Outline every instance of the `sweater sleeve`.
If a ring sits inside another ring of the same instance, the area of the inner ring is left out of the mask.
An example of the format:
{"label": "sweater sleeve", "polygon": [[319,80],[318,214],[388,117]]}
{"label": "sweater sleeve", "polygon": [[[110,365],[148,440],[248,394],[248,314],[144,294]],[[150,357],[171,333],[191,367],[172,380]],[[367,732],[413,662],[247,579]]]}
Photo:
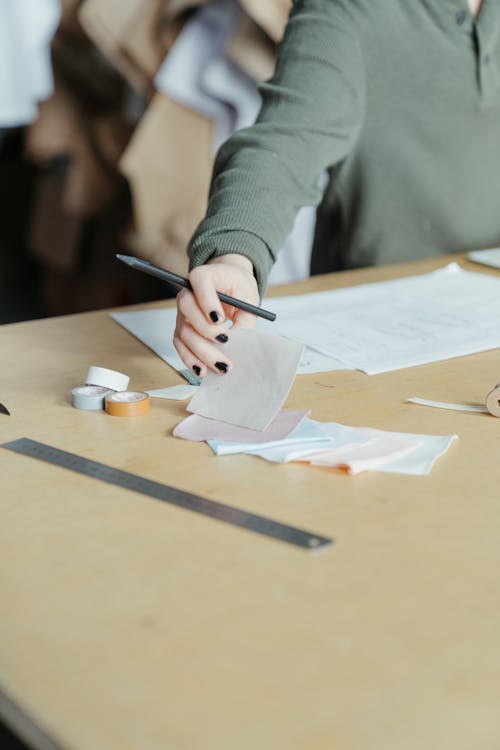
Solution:
{"label": "sweater sleeve", "polygon": [[362,56],[357,38],[350,30],[349,18],[338,11],[339,4],[333,0],[295,0],[283,39],[279,47],[275,72],[271,80],[261,85],[262,106],[255,124],[233,134],[220,150],[215,161],[207,213],[191,240],[188,249],[191,269],[213,257],[233,252],[245,255],[252,261],[261,295],[265,289],[268,274],[279,250],[291,230],[298,210],[305,205],[317,205],[321,199],[319,179],[323,170],[340,162],[352,150],[362,125],[364,106],[364,78]]}

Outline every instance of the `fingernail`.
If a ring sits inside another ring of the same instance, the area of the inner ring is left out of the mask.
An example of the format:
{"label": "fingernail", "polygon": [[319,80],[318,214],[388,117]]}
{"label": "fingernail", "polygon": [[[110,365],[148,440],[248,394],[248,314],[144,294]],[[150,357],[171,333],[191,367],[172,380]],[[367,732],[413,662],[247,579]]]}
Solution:
{"label": "fingernail", "polygon": [[217,362],[216,361],[215,366],[220,372],[225,373],[226,373],[228,369],[228,365],[226,363],[222,362]]}
{"label": "fingernail", "polygon": [[219,314],[215,311],[211,311],[209,314],[209,316],[214,323],[218,322],[219,318]]}
{"label": "fingernail", "polygon": [[192,368],[194,372],[197,376],[200,376],[201,370],[201,368],[197,365],[193,365]]}
{"label": "fingernail", "polygon": [[221,333],[215,337],[218,342],[225,343],[228,341],[228,336],[225,334]]}

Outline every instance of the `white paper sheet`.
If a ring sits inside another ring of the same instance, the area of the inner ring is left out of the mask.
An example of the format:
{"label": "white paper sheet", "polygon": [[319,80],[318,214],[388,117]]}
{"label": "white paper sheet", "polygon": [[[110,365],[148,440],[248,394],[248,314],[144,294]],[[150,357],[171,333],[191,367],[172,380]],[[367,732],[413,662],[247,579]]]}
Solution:
{"label": "white paper sheet", "polygon": [[[500,279],[489,275],[465,271],[455,264],[449,265],[432,273],[338,290],[266,301],[266,305],[276,313],[275,332],[303,342],[318,352],[336,357],[349,367],[373,374],[432,362],[495,348],[500,345]],[[264,329],[271,324],[259,320],[258,325]]]}
{"label": "white paper sheet", "polygon": [[[110,313],[112,318],[153,351],[162,359],[181,374],[193,385],[199,384],[200,379],[188,371],[174,348],[172,341],[176,318],[176,308],[161,308],[163,309]],[[323,372],[338,369],[351,369],[345,363],[306,347],[303,351],[296,374],[305,374],[313,372]],[[265,303],[272,305],[275,300],[270,300]],[[270,331],[274,333],[272,326]]]}
{"label": "white paper sheet", "polygon": [[224,351],[234,364],[226,374],[217,374],[209,370],[204,377],[201,385],[187,408],[191,412],[213,419],[256,430],[266,430],[280,409],[292,385],[302,350],[302,345],[274,335],[254,330],[238,330],[231,331],[228,343],[223,345]]}
{"label": "white paper sheet", "polygon": [[468,259],[474,262],[492,267],[500,270],[500,247],[468,252]]}
{"label": "white paper sheet", "polygon": [[[401,279],[312,294],[265,299],[262,305],[278,314],[274,324],[258,319],[257,329],[288,337],[306,344],[297,374],[343,369],[359,369],[369,374],[373,374],[479,352],[500,346],[500,277],[465,271],[453,263],[435,272]],[[184,368],[171,343],[175,322],[175,310],[151,310],[125,313],[115,313],[111,315],[177,369]]]}
{"label": "white paper sheet", "polygon": [[144,310],[129,312],[110,313],[110,317],[131,333],[158,355],[162,359],[181,374],[191,385],[199,385],[201,381],[196,375],[188,370],[177,353],[173,344],[173,336],[176,319],[176,308],[164,308],[157,310]]}

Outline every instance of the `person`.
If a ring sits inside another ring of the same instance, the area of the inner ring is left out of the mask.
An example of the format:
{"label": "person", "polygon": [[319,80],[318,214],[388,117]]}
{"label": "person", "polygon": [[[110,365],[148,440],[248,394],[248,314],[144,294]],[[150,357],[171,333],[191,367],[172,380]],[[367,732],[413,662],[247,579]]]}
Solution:
{"label": "person", "polygon": [[[189,244],[191,292],[184,290],[178,295],[174,345],[186,365],[202,377],[208,369],[224,374],[232,365],[222,344],[232,333],[223,323],[230,319],[235,327],[254,327],[255,316],[221,304],[215,290],[258,304],[276,253],[291,229],[296,214],[302,205],[318,205],[310,272],[317,273],[420,258],[500,244],[500,4],[495,0],[295,0],[279,49],[273,78],[261,86],[262,106],[255,124],[232,135],[216,156],[207,213]],[[328,185],[322,193],[318,180],[327,169]]]}

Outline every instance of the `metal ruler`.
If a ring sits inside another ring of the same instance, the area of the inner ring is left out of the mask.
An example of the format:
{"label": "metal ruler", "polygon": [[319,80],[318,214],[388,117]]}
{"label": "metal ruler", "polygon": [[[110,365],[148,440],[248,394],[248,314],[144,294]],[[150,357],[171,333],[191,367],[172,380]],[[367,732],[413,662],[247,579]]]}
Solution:
{"label": "metal ruler", "polygon": [[255,514],[160,483],[27,438],[21,438],[1,445],[6,449],[27,456],[142,494],[210,517],[233,525],[311,550],[317,550],[333,544],[333,539],[325,537],[290,526],[259,515]]}
{"label": "metal ruler", "polygon": [[[29,716],[25,709],[15,702],[0,686],[0,716],[6,725],[31,748],[38,750],[64,750],[63,746],[51,736],[43,726],[35,719]],[[11,746],[7,738],[8,747]]]}

